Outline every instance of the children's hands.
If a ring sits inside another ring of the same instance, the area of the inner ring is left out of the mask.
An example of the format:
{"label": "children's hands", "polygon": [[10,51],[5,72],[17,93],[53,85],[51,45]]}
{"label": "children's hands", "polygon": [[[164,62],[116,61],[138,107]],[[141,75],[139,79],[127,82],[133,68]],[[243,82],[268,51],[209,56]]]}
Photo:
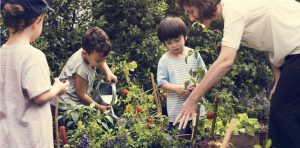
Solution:
{"label": "children's hands", "polygon": [[187,89],[190,93],[194,91],[192,90],[194,90],[196,86],[194,85],[192,85],[187,88]]}
{"label": "children's hands", "polygon": [[69,82],[68,80],[64,80],[63,82],[59,80],[60,79],[56,77],[55,79],[54,77],[54,82],[53,87],[57,89],[58,92],[57,95],[60,95],[64,93],[68,90]]}
{"label": "children's hands", "polygon": [[117,75],[116,77],[113,73],[109,72],[111,73],[108,73],[106,77],[107,77],[107,80],[110,84],[112,82],[117,83],[118,82]]}
{"label": "children's hands", "polygon": [[185,89],[183,85],[177,85],[175,92],[179,95],[186,97],[188,97],[190,93],[188,89]]}
{"label": "children's hands", "polygon": [[111,108],[111,105],[107,105],[106,107],[106,105],[102,105],[98,104],[99,105],[96,105],[97,110],[98,109],[103,113],[104,113]]}

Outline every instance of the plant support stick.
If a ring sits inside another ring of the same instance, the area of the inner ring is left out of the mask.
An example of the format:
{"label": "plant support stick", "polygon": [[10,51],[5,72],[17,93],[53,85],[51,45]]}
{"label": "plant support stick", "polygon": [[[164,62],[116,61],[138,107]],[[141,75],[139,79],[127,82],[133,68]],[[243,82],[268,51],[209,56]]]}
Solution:
{"label": "plant support stick", "polygon": [[59,137],[58,122],[58,98],[60,97],[56,96],[55,99],[56,99],[55,114],[55,121],[56,135],[56,140],[57,148],[60,148]]}
{"label": "plant support stick", "polygon": [[197,105],[196,115],[193,115],[192,124],[192,133],[191,138],[192,144],[191,142],[191,147],[195,147],[196,141],[196,137],[198,129],[197,131],[197,129],[199,122],[200,109],[201,105],[199,102]]}

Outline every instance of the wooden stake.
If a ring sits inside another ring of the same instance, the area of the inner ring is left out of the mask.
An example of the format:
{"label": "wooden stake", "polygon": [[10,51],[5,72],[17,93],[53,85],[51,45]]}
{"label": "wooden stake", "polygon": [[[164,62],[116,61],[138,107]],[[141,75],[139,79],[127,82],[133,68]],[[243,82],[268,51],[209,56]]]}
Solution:
{"label": "wooden stake", "polygon": [[192,140],[191,146],[192,148],[195,147],[196,141],[196,137],[198,130],[197,128],[199,123],[199,119],[201,104],[199,103],[197,104],[196,115],[193,115],[192,124],[192,129],[191,142]]}
{"label": "wooden stake", "polygon": [[229,141],[233,130],[237,121],[237,119],[236,118],[232,118],[230,122],[230,124],[227,130],[226,131],[224,138],[223,137],[221,148],[227,148],[228,146]]}
{"label": "wooden stake", "polygon": [[215,135],[214,131],[215,131],[216,124],[218,113],[218,107],[220,100],[220,98],[218,97],[216,97],[214,103],[213,119],[212,123],[211,134],[211,140],[215,140]]}
{"label": "wooden stake", "polygon": [[56,140],[57,148],[60,148],[59,136],[58,121],[58,98],[60,97],[56,96],[55,99],[56,99],[55,114],[55,121],[56,135]]}
{"label": "wooden stake", "polygon": [[153,90],[155,101],[158,111],[159,114],[162,114],[162,110],[160,101],[159,96],[158,96],[156,87],[154,79],[153,73],[150,73],[152,84]]}

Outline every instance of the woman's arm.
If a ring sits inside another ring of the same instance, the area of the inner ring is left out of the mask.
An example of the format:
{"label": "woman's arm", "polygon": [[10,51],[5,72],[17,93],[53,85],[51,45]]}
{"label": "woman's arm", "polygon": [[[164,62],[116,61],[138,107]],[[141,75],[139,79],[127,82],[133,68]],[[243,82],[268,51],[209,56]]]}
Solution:
{"label": "woman's arm", "polygon": [[280,69],[271,63],[269,59],[269,55],[267,51],[266,53],[267,57],[269,62],[270,62],[271,67],[274,78],[274,84],[272,89],[270,93],[269,99],[271,99],[274,93],[278,82],[280,77],[281,73]]}
{"label": "woman's arm", "polygon": [[196,111],[197,102],[198,102],[201,97],[205,95],[205,93],[209,90],[222,79],[223,76],[230,70],[232,65],[233,65],[236,55],[237,51],[238,50],[230,47],[224,46],[221,48],[221,52],[218,58],[212,65],[207,72],[204,77],[194,90],[190,95],[183,105],[180,113],[176,118],[174,124],[175,124],[180,121],[179,128],[179,129],[184,128],[185,128],[189,119]]}
{"label": "woman's arm", "polygon": [[273,95],[275,92],[275,90],[277,86],[280,76],[281,73],[279,68],[275,66],[271,63],[271,67],[274,77],[274,84],[272,89],[270,93],[269,99],[271,99]]}

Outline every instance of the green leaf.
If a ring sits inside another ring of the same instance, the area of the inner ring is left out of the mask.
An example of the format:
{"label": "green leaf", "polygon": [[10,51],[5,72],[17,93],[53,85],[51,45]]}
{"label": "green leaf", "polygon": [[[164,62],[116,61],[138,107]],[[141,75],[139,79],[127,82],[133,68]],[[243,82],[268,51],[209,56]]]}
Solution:
{"label": "green leaf", "polygon": [[107,131],[109,129],[107,124],[103,122],[101,122],[102,127],[104,127]]}
{"label": "green leaf", "polygon": [[262,146],[260,145],[254,145],[254,148],[262,148]]}
{"label": "green leaf", "polygon": [[67,124],[67,127],[70,127],[74,122],[73,121],[69,121]]}
{"label": "green leaf", "polygon": [[106,115],[105,117],[110,123],[114,123],[112,118],[111,117],[111,116]]}
{"label": "green leaf", "polygon": [[266,148],[270,148],[272,144],[272,143],[271,139],[268,139],[266,143]]}
{"label": "green leaf", "polygon": [[70,114],[74,122],[77,123],[79,118],[79,114],[74,112],[73,112]]}

